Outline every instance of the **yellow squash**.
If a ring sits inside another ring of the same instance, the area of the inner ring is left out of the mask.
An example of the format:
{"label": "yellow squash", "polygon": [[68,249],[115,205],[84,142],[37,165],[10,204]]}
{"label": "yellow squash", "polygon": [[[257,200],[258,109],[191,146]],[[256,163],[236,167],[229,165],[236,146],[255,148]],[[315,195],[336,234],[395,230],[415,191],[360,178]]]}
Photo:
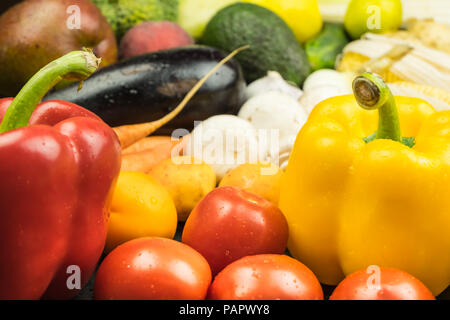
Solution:
{"label": "yellow squash", "polygon": [[311,268],[324,284],[337,284],[346,275],[373,265],[398,268],[410,273],[424,282],[436,296],[450,284],[450,111],[436,112],[432,106],[418,98],[394,97],[381,79],[371,74],[364,74],[354,80],[354,96],[350,95],[331,98],[317,105],[297,137],[281,187],[280,206],[289,223],[289,250],[297,258]]}

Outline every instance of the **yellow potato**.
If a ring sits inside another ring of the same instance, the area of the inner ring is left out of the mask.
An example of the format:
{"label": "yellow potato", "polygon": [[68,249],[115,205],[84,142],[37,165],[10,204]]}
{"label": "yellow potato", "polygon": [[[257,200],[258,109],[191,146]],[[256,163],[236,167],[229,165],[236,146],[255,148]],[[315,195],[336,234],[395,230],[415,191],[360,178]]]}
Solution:
{"label": "yellow potato", "polygon": [[234,186],[239,187],[251,193],[255,194],[272,202],[273,204],[278,205],[280,190],[280,185],[283,172],[276,164],[259,162],[257,163],[245,163],[229,171],[220,182],[219,187],[224,186]]}
{"label": "yellow potato", "polygon": [[194,207],[204,196],[215,188],[216,184],[216,175],[209,165],[201,161],[188,156],[183,156],[170,159],[164,160],[149,171],[149,175],[153,177],[157,180],[168,190],[171,195],[176,207],[179,221],[185,221]]}

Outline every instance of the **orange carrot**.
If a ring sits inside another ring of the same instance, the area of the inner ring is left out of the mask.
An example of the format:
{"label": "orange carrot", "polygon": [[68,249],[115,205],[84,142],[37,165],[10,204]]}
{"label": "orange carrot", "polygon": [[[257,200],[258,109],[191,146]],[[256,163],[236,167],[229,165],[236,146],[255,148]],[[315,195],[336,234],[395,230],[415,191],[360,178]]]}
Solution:
{"label": "orange carrot", "polygon": [[167,136],[150,136],[140,140],[128,147],[122,150],[122,155],[123,155],[140,152],[143,151],[159,146],[158,145],[171,142],[171,137]]}
{"label": "orange carrot", "polygon": [[126,171],[137,171],[147,173],[156,165],[162,161],[171,158],[174,146],[175,148],[180,141],[172,141],[169,136],[165,141],[160,140],[157,144],[152,147],[136,152],[127,153],[122,155],[122,163],[121,170]]}

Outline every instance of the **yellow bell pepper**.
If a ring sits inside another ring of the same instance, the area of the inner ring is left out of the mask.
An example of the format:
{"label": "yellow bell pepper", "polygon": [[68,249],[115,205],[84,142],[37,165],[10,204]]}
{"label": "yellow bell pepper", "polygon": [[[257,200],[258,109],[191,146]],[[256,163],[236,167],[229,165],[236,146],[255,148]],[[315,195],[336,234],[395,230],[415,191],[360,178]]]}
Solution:
{"label": "yellow bell pepper", "polygon": [[121,171],[112,199],[111,207],[105,251],[109,252],[119,245],[125,242],[136,238],[149,236],[169,238],[173,238],[175,234],[177,226],[177,214],[175,205],[169,193],[158,181],[146,174],[140,172],[126,171]]}
{"label": "yellow bell pepper", "polygon": [[288,221],[290,234],[289,247],[291,254],[311,268],[323,283],[333,285],[342,280],[344,276],[372,265],[402,269],[423,281],[436,296],[450,284],[450,111],[436,112],[433,107],[421,99],[405,97],[393,97],[383,80],[373,74],[364,74],[354,80],[353,87],[355,96],[349,95],[330,98],[317,105],[297,137],[281,187],[280,206]]}
{"label": "yellow bell pepper", "polygon": [[312,38],[319,33],[322,28],[323,23],[318,4],[316,0],[244,0],[244,2],[248,2],[262,6],[274,12],[284,20],[293,31],[298,41],[303,43]]}

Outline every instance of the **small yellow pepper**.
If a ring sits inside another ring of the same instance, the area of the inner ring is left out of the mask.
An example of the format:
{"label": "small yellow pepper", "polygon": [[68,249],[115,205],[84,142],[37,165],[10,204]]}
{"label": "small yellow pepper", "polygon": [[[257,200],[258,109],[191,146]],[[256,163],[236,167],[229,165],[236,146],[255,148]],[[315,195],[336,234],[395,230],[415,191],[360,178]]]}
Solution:
{"label": "small yellow pepper", "polygon": [[293,255],[312,269],[324,284],[337,284],[344,276],[372,265],[402,269],[423,281],[436,296],[450,284],[450,111],[436,112],[431,105],[420,99],[405,97],[393,97],[386,84],[376,75],[364,74],[354,80],[353,87],[355,96],[349,95],[331,98],[317,105],[297,137],[281,187],[280,207],[288,219],[290,233],[289,250]]}
{"label": "small yellow pepper", "polygon": [[112,200],[105,251],[109,252],[117,246],[129,240],[141,237],[150,236],[169,238],[174,238],[177,225],[177,214],[175,205],[168,191],[155,179],[141,172],[122,171],[119,176]]}

